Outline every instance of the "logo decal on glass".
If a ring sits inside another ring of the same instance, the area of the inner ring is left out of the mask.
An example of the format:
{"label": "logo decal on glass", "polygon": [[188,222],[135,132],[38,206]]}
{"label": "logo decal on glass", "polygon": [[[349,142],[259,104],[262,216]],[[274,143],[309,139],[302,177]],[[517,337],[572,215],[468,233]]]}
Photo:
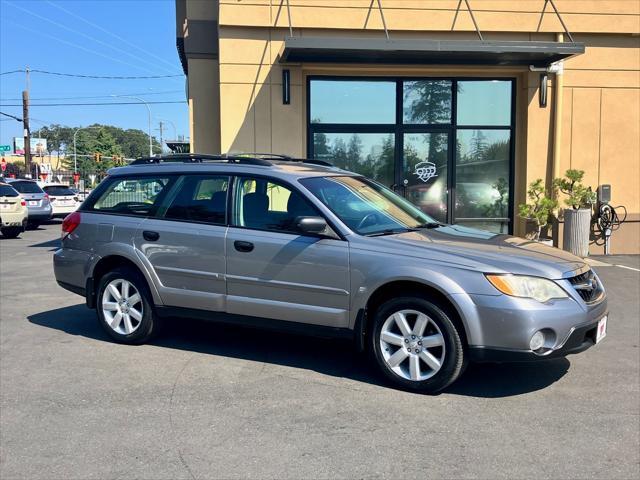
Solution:
{"label": "logo decal on glass", "polygon": [[436,170],[436,166],[434,163],[427,161],[418,163],[415,167],[414,173],[421,181],[426,183],[429,180],[434,177],[437,177]]}

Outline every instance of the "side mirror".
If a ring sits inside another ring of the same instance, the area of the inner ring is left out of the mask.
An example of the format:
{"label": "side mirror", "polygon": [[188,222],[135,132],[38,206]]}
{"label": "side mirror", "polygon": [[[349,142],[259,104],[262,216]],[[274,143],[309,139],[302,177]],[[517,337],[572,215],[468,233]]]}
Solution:
{"label": "side mirror", "polygon": [[309,233],[318,234],[322,233],[327,227],[327,223],[325,219],[321,217],[315,216],[300,216],[295,219],[295,223],[297,228],[301,231],[305,233]]}

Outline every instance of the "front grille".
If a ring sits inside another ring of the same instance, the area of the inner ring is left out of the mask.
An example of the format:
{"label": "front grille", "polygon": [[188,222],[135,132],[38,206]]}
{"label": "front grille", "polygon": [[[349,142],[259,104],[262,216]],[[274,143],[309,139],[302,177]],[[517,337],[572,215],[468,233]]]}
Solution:
{"label": "front grille", "polygon": [[602,293],[602,289],[595,275],[592,270],[588,270],[588,271],[579,275],[569,278],[569,281],[580,296],[586,303],[591,303],[597,301],[600,297]]}

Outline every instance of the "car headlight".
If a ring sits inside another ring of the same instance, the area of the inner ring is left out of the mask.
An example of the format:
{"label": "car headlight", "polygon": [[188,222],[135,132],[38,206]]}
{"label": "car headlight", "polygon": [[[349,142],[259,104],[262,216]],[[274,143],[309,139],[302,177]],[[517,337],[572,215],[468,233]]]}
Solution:
{"label": "car headlight", "polygon": [[567,293],[557,284],[552,280],[536,277],[507,274],[493,274],[485,276],[496,289],[505,294],[516,297],[531,298],[543,303],[555,298],[568,298]]}

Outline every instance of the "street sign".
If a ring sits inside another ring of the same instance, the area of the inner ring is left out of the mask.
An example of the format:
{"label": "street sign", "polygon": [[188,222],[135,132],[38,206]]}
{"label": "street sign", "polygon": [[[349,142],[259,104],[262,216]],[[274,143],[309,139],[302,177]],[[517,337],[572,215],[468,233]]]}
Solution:
{"label": "street sign", "polygon": [[11,151],[11,146],[9,145],[0,145],[0,152],[7,152]]}

